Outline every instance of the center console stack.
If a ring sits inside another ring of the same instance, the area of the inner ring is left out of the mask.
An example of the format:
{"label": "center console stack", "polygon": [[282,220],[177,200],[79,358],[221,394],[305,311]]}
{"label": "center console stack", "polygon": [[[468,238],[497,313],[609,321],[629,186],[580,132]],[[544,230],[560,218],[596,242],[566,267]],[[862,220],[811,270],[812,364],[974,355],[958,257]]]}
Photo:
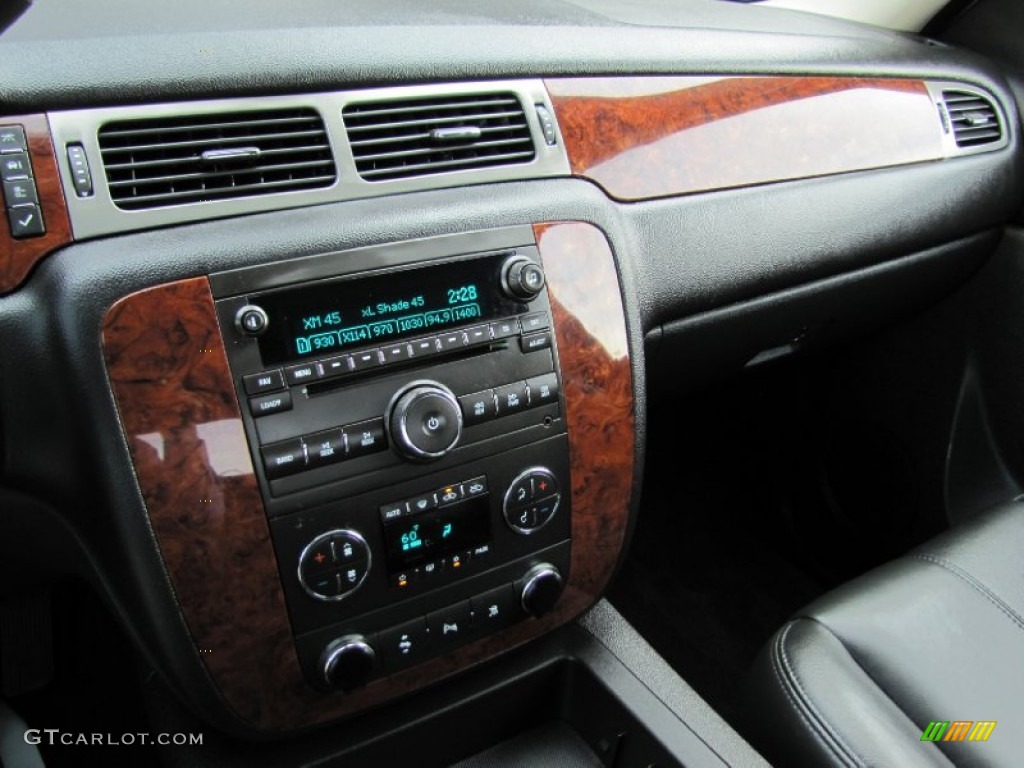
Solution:
{"label": "center console stack", "polygon": [[375,247],[219,273],[209,278],[252,458],[269,521],[300,664],[309,683],[321,689],[351,689],[553,608],[571,570],[571,477],[561,373],[544,270],[536,245],[499,231]]}

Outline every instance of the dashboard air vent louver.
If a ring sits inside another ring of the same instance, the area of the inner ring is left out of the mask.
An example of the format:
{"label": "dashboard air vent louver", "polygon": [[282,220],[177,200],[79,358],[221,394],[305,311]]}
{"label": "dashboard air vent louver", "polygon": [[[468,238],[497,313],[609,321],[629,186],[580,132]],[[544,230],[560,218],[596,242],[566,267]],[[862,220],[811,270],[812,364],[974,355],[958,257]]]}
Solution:
{"label": "dashboard air vent louver", "polygon": [[167,117],[111,122],[100,127],[98,138],[111,199],[119,209],[133,210],[327,187],[336,181],[335,163],[321,115],[311,108],[287,108],[268,110]]}
{"label": "dashboard air vent louver", "polygon": [[1000,141],[1002,137],[1002,131],[999,119],[993,104],[979,94],[966,91],[948,89],[941,91],[957,146],[961,148],[975,147]]}
{"label": "dashboard air vent louver", "polygon": [[527,163],[535,158],[533,138],[521,103],[514,93],[490,93],[350,104],[343,109],[343,116],[357,169],[361,178],[368,181],[381,181],[504,165]]}

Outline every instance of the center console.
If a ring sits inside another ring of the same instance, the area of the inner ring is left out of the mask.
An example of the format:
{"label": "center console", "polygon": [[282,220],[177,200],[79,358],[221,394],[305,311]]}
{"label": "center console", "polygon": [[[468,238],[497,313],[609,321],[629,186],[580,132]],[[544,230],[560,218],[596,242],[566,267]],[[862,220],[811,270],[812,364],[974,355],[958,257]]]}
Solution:
{"label": "center console", "polygon": [[372,678],[401,670],[554,607],[571,570],[571,475],[558,354],[544,272],[535,243],[515,230],[377,247],[212,275],[211,283],[248,441],[270,526],[300,663],[309,682],[316,687],[351,689]]}

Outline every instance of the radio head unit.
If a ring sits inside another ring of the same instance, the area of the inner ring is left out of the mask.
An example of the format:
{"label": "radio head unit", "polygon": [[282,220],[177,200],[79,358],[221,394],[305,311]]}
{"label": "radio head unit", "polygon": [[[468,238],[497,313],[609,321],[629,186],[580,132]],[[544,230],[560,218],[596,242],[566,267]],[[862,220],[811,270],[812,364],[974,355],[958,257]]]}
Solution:
{"label": "radio head unit", "polygon": [[571,548],[569,459],[560,372],[543,267],[529,228],[514,228],[320,256],[210,276],[232,373],[272,533],[300,662],[310,682],[317,687],[348,689],[399,670],[553,608],[568,576]]}

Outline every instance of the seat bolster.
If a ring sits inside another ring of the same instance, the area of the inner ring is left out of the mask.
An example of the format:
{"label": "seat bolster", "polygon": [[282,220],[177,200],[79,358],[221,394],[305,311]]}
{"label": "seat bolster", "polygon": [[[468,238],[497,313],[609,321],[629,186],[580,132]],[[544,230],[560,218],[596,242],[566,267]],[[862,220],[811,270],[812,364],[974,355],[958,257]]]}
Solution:
{"label": "seat bolster", "polygon": [[780,629],[760,654],[748,679],[746,726],[749,738],[767,752],[765,756],[777,765],[840,766],[897,766],[909,768],[953,765],[934,743],[919,741],[923,727],[913,722],[863,670],[846,648],[825,626],[810,618],[796,618]]}

